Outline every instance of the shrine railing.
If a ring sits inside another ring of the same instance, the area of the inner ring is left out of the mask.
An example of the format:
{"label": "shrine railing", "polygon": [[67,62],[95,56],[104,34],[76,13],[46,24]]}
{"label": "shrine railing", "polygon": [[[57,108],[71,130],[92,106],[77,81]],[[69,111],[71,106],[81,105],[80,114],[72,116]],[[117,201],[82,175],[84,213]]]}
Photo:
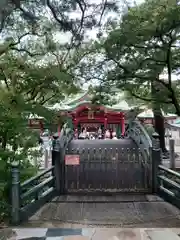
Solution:
{"label": "shrine railing", "polygon": [[62,149],[67,147],[68,144],[73,138],[74,131],[72,129],[69,125],[68,123],[65,123],[62,128],[61,131],[59,139],[59,142],[60,146]]}
{"label": "shrine railing", "polygon": [[22,221],[27,220],[31,216],[41,207],[47,202],[57,195],[57,192],[60,193],[60,190],[65,191],[61,187],[61,183],[64,178],[64,172],[61,163],[64,159],[65,150],[68,144],[71,140],[73,136],[73,131],[68,124],[65,124],[62,129],[60,135],[54,136],[52,156],[52,167],[51,167],[22,183],[20,183],[20,179],[19,164],[17,163],[12,164],[12,187],[11,191],[12,195],[11,199],[12,211],[12,224],[18,224]]}
{"label": "shrine railing", "polygon": [[51,167],[41,172],[35,176],[21,183],[20,180],[20,170],[19,163],[17,162],[13,162],[12,165],[11,172],[12,176],[11,189],[11,223],[15,225],[21,223],[19,222],[25,221],[30,217],[41,207],[50,200],[57,195],[56,184],[56,180],[54,170],[54,166]]}
{"label": "shrine railing", "polygon": [[177,125],[173,124],[165,123],[165,130],[166,132],[165,137],[166,145],[170,144],[169,143],[169,139],[172,138],[174,139],[175,143],[175,145],[179,147],[180,145],[180,127],[179,127],[177,123]]}
{"label": "shrine railing", "polygon": [[132,121],[128,126],[126,131],[125,134],[125,135],[130,137],[135,141],[143,155],[143,156],[145,159],[149,158],[150,154],[150,148],[152,148],[152,141],[150,137],[145,129],[140,122],[136,121]]}
{"label": "shrine railing", "polygon": [[166,201],[169,202],[179,208],[180,208],[180,173],[177,171],[171,169],[163,165],[162,161],[162,157],[161,150],[158,146],[153,146],[152,153],[151,151],[152,167],[152,171],[153,175],[152,182],[152,191],[157,194],[161,197]]}

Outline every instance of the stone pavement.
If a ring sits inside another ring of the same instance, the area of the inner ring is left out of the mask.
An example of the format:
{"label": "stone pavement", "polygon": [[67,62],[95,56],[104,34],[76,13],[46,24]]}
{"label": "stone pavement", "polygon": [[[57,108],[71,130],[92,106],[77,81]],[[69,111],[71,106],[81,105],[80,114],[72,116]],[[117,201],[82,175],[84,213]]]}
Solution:
{"label": "stone pavement", "polygon": [[1,234],[2,230],[0,230],[0,239],[7,240],[65,240],[163,240],[179,240],[180,229],[167,229],[160,228],[162,229],[155,229],[129,228],[123,229],[125,228],[79,228],[75,229],[69,228],[16,228],[12,229],[4,229],[3,237]]}
{"label": "stone pavement", "polygon": [[32,227],[37,226],[46,228],[57,227],[61,227],[61,225],[50,226],[45,224],[53,223],[54,224],[58,223],[70,224],[68,228],[74,227],[70,225],[78,224],[80,228],[92,226],[96,227],[99,226],[107,227],[136,228],[148,227],[152,228],[156,227],[163,228],[173,228],[179,226],[180,228],[180,209],[179,209],[160,198],[159,196],[147,194],[119,194],[121,195],[107,196],[80,196],[82,195],[74,196],[75,195],[60,196],[55,198],[50,202],[46,204],[33,215],[23,227]]}

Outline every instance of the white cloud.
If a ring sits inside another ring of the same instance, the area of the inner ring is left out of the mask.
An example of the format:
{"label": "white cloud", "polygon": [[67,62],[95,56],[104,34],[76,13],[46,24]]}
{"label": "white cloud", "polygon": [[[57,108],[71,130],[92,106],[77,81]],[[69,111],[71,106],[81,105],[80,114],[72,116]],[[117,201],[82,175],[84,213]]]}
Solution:
{"label": "white cloud", "polygon": [[[160,75],[160,79],[167,80],[168,80],[168,74],[164,73]],[[179,80],[178,76],[174,74],[171,74],[171,78],[173,82],[174,81]]]}

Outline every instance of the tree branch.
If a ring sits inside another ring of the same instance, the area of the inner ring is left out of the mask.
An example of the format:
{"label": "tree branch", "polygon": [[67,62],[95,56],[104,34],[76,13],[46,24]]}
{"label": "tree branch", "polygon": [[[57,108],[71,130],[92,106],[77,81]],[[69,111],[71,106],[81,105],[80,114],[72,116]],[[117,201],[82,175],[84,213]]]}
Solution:
{"label": "tree branch", "polygon": [[48,98],[43,100],[43,101],[40,102],[40,104],[44,105],[46,103],[57,95],[56,93],[54,94]]}
{"label": "tree branch", "polygon": [[9,91],[10,89],[7,79],[6,75],[2,67],[0,67],[2,74],[3,72],[4,79],[5,85],[6,83],[6,87]]}
{"label": "tree branch", "polygon": [[37,19],[37,17],[30,12],[26,11],[22,6],[21,4],[21,0],[11,0],[12,4],[14,4],[15,8],[18,9],[23,13],[24,17],[25,18],[30,20],[30,21],[35,23]]}
{"label": "tree branch", "polygon": [[51,12],[54,18],[60,25],[64,31],[71,31],[72,33],[73,29],[72,29],[73,27],[71,22],[64,21],[58,18],[58,17],[54,8],[50,2],[50,0],[46,0],[47,5]]}
{"label": "tree branch", "polygon": [[80,32],[83,27],[84,17],[85,17],[86,5],[84,1],[82,0],[83,4],[83,6],[80,0],[76,0],[77,3],[81,11],[82,16],[81,14],[80,27]]}
{"label": "tree branch", "polygon": [[109,0],[105,0],[104,5],[103,3],[103,8],[101,13],[98,25],[100,26],[101,24],[102,18],[106,8],[107,2]]}
{"label": "tree branch", "polygon": [[127,90],[131,95],[132,96],[143,101],[147,102],[151,102],[153,100],[150,98],[146,98],[138,95],[129,90]]}
{"label": "tree branch", "polygon": [[3,46],[1,50],[0,48],[0,55],[4,55],[2,54],[6,53],[7,50],[19,44],[20,44],[22,38],[23,38],[28,35],[29,35],[29,31],[28,33],[24,33],[22,36],[18,37],[18,41],[16,42],[12,42],[14,41],[7,43],[9,44],[5,44],[7,45],[3,48]]}
{"label": "tree branch", "polygon": [[[150,102],[154,101],[153,100],[153,98],[147,98],[140,96],[129,90],[127,90],[132,96],[143,101]],[[172,101],[165,101],[157,100],[161,103],[170,104],[172,104]]]}
{"label": "tree branch", "polygon": [[41,53],[32,53],[26,49],[25,48],[21,48],[19,49],[15,47],[13,47],[10,49],[18,52],[22,52],[26,53],[31,57],[40,56],[44,54]]}

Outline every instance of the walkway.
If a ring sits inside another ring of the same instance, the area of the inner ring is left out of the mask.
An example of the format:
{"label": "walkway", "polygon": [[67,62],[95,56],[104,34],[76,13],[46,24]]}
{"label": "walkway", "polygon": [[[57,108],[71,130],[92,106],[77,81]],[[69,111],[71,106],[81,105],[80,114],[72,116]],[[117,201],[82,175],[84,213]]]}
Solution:
{"label": "walkway", "polygon": [[31,217],[28,223],[24,227],[34,227],[38,226],[43,227],[58,227],[67,226],[71,228],[78,227],[106,227],[130,227],[134,228],[149,227],[153,228],[156,227],[162,227],[172,228],[180,225],[180,210],[168,203],[163,201],[162,199],[157,196],[149,195],[140,195],[124,194],[126,195],[99,197],[91,196],[67,196],[57,197],[42,207],[35,215]]}
{"label": "walkway", "polygon": [[134,229],[112,228],[82,228],[73,229],[67,228],[21,228],[17,229],[8,229],[1,231],[3,235],[3,239],[12,240],[70,240],[126,240],[178,240],[179,238],[180,229],[148,229]]}

